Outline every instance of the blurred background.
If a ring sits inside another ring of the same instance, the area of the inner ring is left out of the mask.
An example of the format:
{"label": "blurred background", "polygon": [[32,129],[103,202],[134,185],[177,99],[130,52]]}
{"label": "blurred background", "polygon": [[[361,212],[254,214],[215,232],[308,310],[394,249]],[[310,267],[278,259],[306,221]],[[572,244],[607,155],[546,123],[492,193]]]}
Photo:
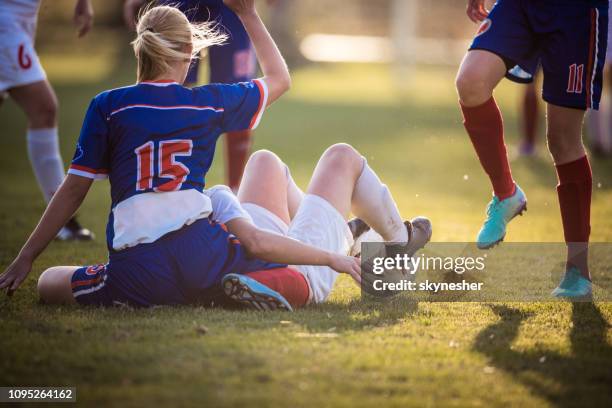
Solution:
{"label": "blurred background", "polygon": [[[454,87],[454,78],[462,57],[478,27],[466,17],[466,0],[438,1],[410,0],[263,0],[258,3],[261,13],[292,68],[294,85],[290,93],[269,109],[255,135],[255,148],[273,149],[290,165],[298,182],[305,188],[316,161],[326,147],[337,142],[347,142],[357,146],[390,186],[406,218],[419,214],[430,216],[435,226],[434,240],[471,241],[483,219],[484,207],[490,196],[489,184],[480,167],[463,128]],[[84,38],[78,40],[72,22],[74,0],[42,0],[36,44],[43,65],[59,97],[60,109],[60,136],[64,161],[68,163],[72,156],[84,113],[91,98],[101,91],[135,82],[135,61],[130,44],[133,35],[123,26],[123,0],[93,0],[95,15],[94,29]],[[504,113],[506,133],[514,173],[530,198],[529,216],[517,221],[507,239],[521,241],[563,241],[555,190],[556,176],[544,142],[544,113],[541,108],[535,155],[526,158],[519,154],[523,86],[504,81],[495,93]],[[25,140],[25,117],[10,99],[0,108],[1,150],[10,153],[0,164],[0,190],[3,196],[20,198],[0,205],[0,223],[12,233],[0,236],[3,261],[7,262],[31,229],[44,206],[26,157]],[[593,161],[594,170],[593,240],[612,241],[612,195],[610,191],[612,167],[606,158]],[[81,219],[101,237],[109,206],[106,183],[97,183],[81,211]],[[224,182],[222,143],[208,178],[209,185]],[[92,244],[95,250],[85,263],[95,256],[105,257],[102,239]],[[207,73],[201,72],[200,78],[206,81]],[[200,64],[202,72],[209,64]]]}

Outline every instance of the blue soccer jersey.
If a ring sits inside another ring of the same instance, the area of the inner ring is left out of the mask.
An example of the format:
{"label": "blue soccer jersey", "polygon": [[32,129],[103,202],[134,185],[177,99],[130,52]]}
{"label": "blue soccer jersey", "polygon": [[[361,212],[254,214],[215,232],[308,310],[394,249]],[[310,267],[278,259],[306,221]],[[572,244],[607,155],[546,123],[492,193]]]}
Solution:
{"label": "blue soccer jersey", "polygon": [[101,93],[92,100],[87,112],[69,173],[94,179],[110,177],[112,205],[107,228],[108,248],[117,251],[143,243],[150,243],[170,232],[209,216],[212,210],[209,198],[203,194],[206,174],[212,163],[217,139],[222,133],[256,128],[267,103],[267,88],[263,79],[230,85],[217,84],[189,89],[173,82],[146,82]]}

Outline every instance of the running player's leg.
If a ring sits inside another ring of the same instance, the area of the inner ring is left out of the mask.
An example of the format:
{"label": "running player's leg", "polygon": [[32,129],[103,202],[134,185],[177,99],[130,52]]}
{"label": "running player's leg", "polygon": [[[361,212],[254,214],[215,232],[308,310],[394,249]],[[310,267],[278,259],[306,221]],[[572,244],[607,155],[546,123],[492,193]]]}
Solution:
{"label": "running player's leg", "polygon": [[72,288],[71,281],[74,274],[80,267],[74,266],[55,266],[44,271],[39,278],[37,288],[40,299],[45,303],[54,304],[72,304],[76,302],[72,292]]}
{"label": "running player's leg", "polygon": [[[542,65],[544,73],[543,99],[548,103],[547,133],[548,145],[556,166],[558,178],[557,188],[565,238],[568,249],[566,275],[553,294],[572,298],[591,295],[591,286],[587,258],[588,243],[590,231],[590,211],[592,188],[591,168],[582,143],[582,126],[585,109],[598,109],[601,96],[607,34],[607,4],[598,6],[589,2],[580,2],[558,9],[550,4],[548,12],[554,16],[552,21],[557,29],[547,36],[543,48]],[[557,53],[560,46],[565,50],[562,54]]]}
{"label": "running player's leg", "polygon": [[533,62],[536,55],[532,55],[534,49],[532,36],[524,17],[523,3],[506,0],[499,0],[482,24],[470,48],[460,67],[456,82],[465,126],[483,168],[489,177],[493,188],[494,197],[487,209],[487,218],[478,235],[477,241],[479,248],[491,248],[505,237],[507,223],[525,208],[526,199],[520,188],[516,186],[511,173],[504,140],[503,121],[502,116],[493,96],[493,90],[504,76],[517,80],[509,71],[514,67],[523,68],[527,74],[533,76]]}
{"label": "running player's leg", "polygon": [[27,139],[29,157],[37,180],[46,201],[49,201],[62,182],[65,176],[63,162],[60,154],[57,124],[57,99],[50,85],[45,79],[31,84],[16,87],[9,90],[10,95],[26,114],[28,120]]}
{"label": "running player's leg", "polygon": [[590,232],[590,213],[592,182],[592,175],[590,165],[582,141],[582,127],[584,111],[549,104],[547,111],[547,133],[548,145],[556,167],[559,182],[557,188],[562,217],[565,241],[568,245],[568,269],[574,267],[578,269],[584,277],[590,280],[588,265],[588,244]]}

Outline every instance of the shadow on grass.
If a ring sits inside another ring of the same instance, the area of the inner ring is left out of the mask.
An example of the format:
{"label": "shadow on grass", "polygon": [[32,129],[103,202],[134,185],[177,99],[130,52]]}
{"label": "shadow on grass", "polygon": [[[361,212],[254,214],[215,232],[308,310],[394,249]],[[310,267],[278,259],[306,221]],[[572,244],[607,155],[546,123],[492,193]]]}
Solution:
{"label": "shadow on grass", "polygon": [[[530,388],[533,392],[549,401],[553,405],[562,407],[585,406],[612,406],[612,348],[608,343],[606,337],[608,324],[596,305],[592,303],[574,303],[572,310],[572,327],[570,335],[571,347],[571,355],[567,356],[560,353],[546,350],[515,351],[511,346],[518,334],[522,322],[533,314],[505,306],[489,305],[493,312],[499,316],[500,320],[484,329],[475,340],[474,349],[488,357],[491,365],[508,373]],[[551,386],[550,380],[556,382],[558,386]]]}
{"label": "shadow on grass", "polygon": [[355,298],[347,303],[324,303],[303,309],[305,313],[298,312],[291,315],[291,320],[312,332],[327,331],[332,325],[336,332],[371,329],[373,327],[389,326],[396,324],[401,320],[411,317],[418,311],[418,303],[405,297],[400,296],[389,300],[381,301],[360,298]]}

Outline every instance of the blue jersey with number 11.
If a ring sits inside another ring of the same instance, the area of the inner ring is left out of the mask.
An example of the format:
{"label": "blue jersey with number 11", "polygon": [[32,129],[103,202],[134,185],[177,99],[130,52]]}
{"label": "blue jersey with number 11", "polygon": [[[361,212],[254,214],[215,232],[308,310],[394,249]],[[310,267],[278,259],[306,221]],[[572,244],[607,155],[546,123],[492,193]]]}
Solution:
{"label": "blue jersey with number 11", "polygon": [[107,230],[109,249],[120,250],[140,244],[153,242],[163,235],[208,216],[212,210],[209,199],[202,192],[205,185],[205,176],[212,163],[217,139],[222,133],[256,128],[267,103],[267,88],[263,79],[231,85],[214,84],[190,89],[173,82],[142,82],[135,85],[104,92],[95,97],[89,106],[69,173],[94,179],[110,177],[112,204]]}

